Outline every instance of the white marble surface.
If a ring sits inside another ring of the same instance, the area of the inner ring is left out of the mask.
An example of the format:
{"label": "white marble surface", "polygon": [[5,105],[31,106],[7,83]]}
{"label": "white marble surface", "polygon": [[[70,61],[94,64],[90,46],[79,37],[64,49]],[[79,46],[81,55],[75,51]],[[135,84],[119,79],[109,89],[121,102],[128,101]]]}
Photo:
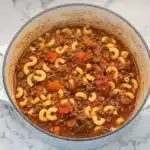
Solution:
{"label": "white marble surface", "polygon": [[[115,11],[119,13],[126,18],[139,30],[142,35],[146,38],[150,35],[150,0],[0,0],[0,45],[8,44],[17,30],[30,18],[38,12],[50,7],[60,4],[67,3],[80,2],[97,4],[106,7]],[[49,145],[44,144],[41,140],[33,138],[32,133],[25,124],[19,121],[15,117],[14,110],[10,107],[0,102],[0,150],[20,150],[18,149],[25,150],[56,150],[56,148],[53,148]],[[125,136],[121,139],[111,144],[108,144],[98,150],[149,150],[150,148],[150,99],[146,105],[141,113],[140,121],[133,131],[127,136]],[[0,67],[2,60],[2,56],[0,56]],[[5,51],[0,51],[2,53]],[[149,42],[150,45],[150,39]]]}

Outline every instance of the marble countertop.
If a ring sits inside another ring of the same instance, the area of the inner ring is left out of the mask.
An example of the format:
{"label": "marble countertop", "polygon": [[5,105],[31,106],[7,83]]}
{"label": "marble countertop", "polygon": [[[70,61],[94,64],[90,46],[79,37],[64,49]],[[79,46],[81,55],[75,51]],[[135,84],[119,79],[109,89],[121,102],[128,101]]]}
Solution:
{"label": "marble countertop", "polygon": [[[13,36],[22,25],[30,18],[37,13],[45,9],[59,4],[68,3],[80,2],[85,3],[91,3],[103,6],[115,11],[115,12],[119,13],[126,18],[138,29],[145,39],[150,35],[150,2],[149,0],[90,0],[0,0],[0,17],[1,21],[0,26],[0,46],[9,43]],[[0,102],[0,150],[19,150],[17,149],[26,150],[57,150],[57,149],[45,144],[40,140],[33,137],[31,132],[30,132],[25,124],[18,121],[15,117],[14,110],[10,107]],[[150,150],[150,124],[149,120],[150,116],[150,98],[148,102],[145,106],[141,113],[140,121],[133,131],[127,136],[125,136],[121,139],[111,144],[108,144],[98,150]],[[2,58],[0,58],[0,65],[2,61]],[[149,42],[150,45],[150,39]]]}

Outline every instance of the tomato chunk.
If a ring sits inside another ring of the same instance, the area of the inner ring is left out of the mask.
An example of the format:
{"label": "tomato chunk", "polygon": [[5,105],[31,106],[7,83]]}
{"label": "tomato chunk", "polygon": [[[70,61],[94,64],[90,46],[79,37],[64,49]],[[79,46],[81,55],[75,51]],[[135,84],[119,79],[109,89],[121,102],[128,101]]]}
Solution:
{"label": "tomato chunk", "polygon": [[47,88],[49,91],[53,92],[58,91],[58,90],[63,88],[63,85],[58,81],[60,80],[56,80],[54,81],[48,81]]}
{"label": "tomato chunk", "polygon": [[83,43],[88,46],[91,47],[95,47],[96,46],[96,42],[95,42],[91,40],[87,37],[84,37],[83,39]]}
{"label": "tomato chunk", "polygon": [[60,135],[60,127],[58,126],[54,128],[54,134],[59,135]]}
{"label": "tomato chunk", "polygon": [[59,114],[63,114],[61,115],[67,114],[71,112],[72,112],[72,106],[68,103],[64,104],[61,104],[58,109]]}
{"label": "tomato chunk", "polygon": [[55,62],[55,61],[57,58],[57,54],[54,52],[48,52],[46,56],[45,55],[46,60],[50,61],[51,63]]}
{"label": "tomato chunk", "polygon": [[86,63],[93,58],[93,53],[91,52],[79,52],[77,53],[76,54],[75,63],[79,65],[81,65]]}

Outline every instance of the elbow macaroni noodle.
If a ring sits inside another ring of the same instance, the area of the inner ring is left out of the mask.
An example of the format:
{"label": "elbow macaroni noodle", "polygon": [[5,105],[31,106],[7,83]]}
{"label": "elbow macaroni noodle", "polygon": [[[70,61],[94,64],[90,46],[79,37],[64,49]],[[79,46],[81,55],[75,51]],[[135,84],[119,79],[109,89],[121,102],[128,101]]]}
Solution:
{"label": "elbow macaroni noodle", "polygon": [[111,81],[109,81],[109,83],[111,87],[111,91],[115,89],[115,83]]}
{"label": "elbow macaroni noodle", "polygon": [[119,56],[119,50],[117,48],[113,47],[114,48],[109,48],[109,50],[112,54],[111,58],[113,59],[111,60],[114,60],[118,58]]}
{"label": "elbow macaroni noodle", "polygon": [[103,36],[101,40],[102,43],[108,43],[109,39],[109,37],[107,36]]}
{"label": "elbow macaroni noodle", "polygon": [[101,126],[105,123],[105,119],[103,118],[97,119],[99,118],[95,115],[91,117],[93,118],[92,119],[95,125],[100,126]]}
{"label": "elbow macaroni noodle", "polygon": [[87,35],[91,35],[92,34],[92,30],[90,29],[88,28],[90,28],[89,25],[87,25],[83,27],[83,34]]}
{"label": "elbow macaroni noodle", "polygon": [[58,94],[59,94],[59,98],[65,97],[64,96],[64,91],[61,89],[59,89]]}
{"label": "elbow macaroni noodle", "polygon": [[129,53],[126,51],[122,51],[121,54],[122,57],[126,59],[128,57]]}
{"label": "elbow macaroni noodle", "polygon": [[117,68],[112,66],[113,67],[108,67],[106,71],[106,72],[111,73],[109,72],[114,72],[114,79],[118,79],[118,77],[119,73]]}
{"label": "elbow macaroni noodle", "polygon": [[64,28],[64,30],[63,28],[61,32],[63,33],[66,33],[71,35],[72,34],[72,30],[68,28]]}
{"label": "elbow macaroni noodle", "polygon": [[72,50],[76,50],[77,44],[78,46],[78,42],[76,41],[74,42],[73,42],[71,46],[72,48]]}
{"label": "elbow macaroni noodle", "polygon": [[48,109],[46,113],[46,116],[49,121],[53,121],[57,120],[57,116],[52,113],[56,113],[58,110],[58,108],[54,107],[52,107]]}
{"label": "elbow macaroni noodle", "polygon": [[27,84],[31,87],[35,86],[34,85],[34,82],[33,84],[32,80],[34,76],[34,73],[31,73],[31,74],[27,76]]}
{"label": "elbow macaroni noodle", "polygon": [[89,97],[89,101],[92,102],[96,100],[97,96],[95,92],[91,93],[91,96]]}
{"label": "elbow macaroni noodle", "polygon": [[35,105],[36,104],[40,101],[40,98],[38,97],[34,98],[36,99],[32,99],[30,100],[31,104]]}
{"label": "elbow macaroni noodle", "polygon": [[33,76],[33,79],[38,82],[41,82],[45,80],[46,78],[46,73],[42,70],[36,70],[35,73],[37,75]]}
{"label": "elbow macaroni noodle", "polygon": [[75,97],[77,97],[78,99],[78,97],[83,99],[86,100],[87,99],[87,95],[85,93],[81,92],[77,92],[75,95]]}
{"label": "elbow macaroni noodle", "polygon": [[91,108],[92,107],[88,106],[86,107],[84,112],[86,116],[90,118],[91,116]]}
{"label": "elbow macaroni noodle", "polygon": [[45,72],[49,72],[50,70],[50,69],[45,62],[42,66],[42,68]]}
{"label": "elbow macaroni noodle", "polygon": [[55,44],[55,39],[53,38],[50,42],[46,44],[46,47],[50,48],[51,47]]}
{"label": "elbow macaroni noodle", "polygon": [[83,76],[84,74],[83,70],[79,67],[76,67],[75,73],[76,72],[77,74],[78,72],[80,76]]}
{"label": "elbow macaroni noodle", "polygon": [[29,67],[35,66],[37,63],[37,58],[35,56],[31,56],[29,57],[31,60],[32,61],[25,64],[23,70],[26,75],[30,74],[29,73]]}
{"label": "elbow macaroni noodle", "polygon": [[60,46],[55,49],[55,52],[60,55],[64,54],[67,50],[69,48],[66,44],[63,48]]}
{"label": "elbow macaroni noodle", "polygon": [[60,66],[60,64],[64,64],[65,62],[66,61],[62,58],[58,58],[55,62],[55,64],[54,64],[56,68],[59,68]]}
{"label": "elbow macaroni noodle", "polygon": [[123,57],[118,57],[118,60],[123,64],[125,64],[125,61]]}
{"label": "elbow macaroni noodle", "polygon": [[90,75],[91,74],[86,74],[86,79],[89,81],[94,81],[95,79],[95,77]]}
{"label": "elbow macaroni noodle", "polygon": [[132,86],[130,84],[126,83],[122,83],[120,87],[123,88],[131,89]]}
{"label": "elbow macaroni noodle", "polygon": [[23,88],[19,87],[18,87],[16,91],[17,91],[16,95],[14,96],[17,98],[21,98],[23,96],[24,92],[23,93]]}
{"label": "elbow macaroni noodle", "polygon": [[136,79],[131,79],[131,83],[133,84],[133,88],[136,89],[138,88],[138,83]]}
{"label": "elbow macaroni noodle", "polygon": [[135,98],[134,94],[130,92],[126,92],[125,95],[126,96],[130,98],[130,99],[134,99]]}

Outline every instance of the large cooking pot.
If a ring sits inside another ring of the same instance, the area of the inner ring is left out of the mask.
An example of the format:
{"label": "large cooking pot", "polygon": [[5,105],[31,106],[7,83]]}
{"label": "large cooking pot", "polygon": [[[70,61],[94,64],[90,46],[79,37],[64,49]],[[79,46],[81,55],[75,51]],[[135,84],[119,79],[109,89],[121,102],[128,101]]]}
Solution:
{"label": "large cooking pot", "polygon": [[[133,119],[138,115],[146,101],[148,97],[150,90],[150,54],[147,46],[141,35],[137,31],[131,24],[119,15],[107,9],[103,8],[99,6],[88,4],[68,4],[51,8],[40,13],[28,21],[16,34],[9,45],[6,52],[3,65],[3,73],[4,91],[1,90],[1,97],[3,94],[3,100],[9,101],[16,110],[23,120],[29,124],[30,128],[35,136],[41,138],[43,141],[62,149],[69,149],[74,150],[79,149],[84,150],[91,149],[95,149],[109,142],[113,139],[117,139],[119,137],[124,134],[133,123]],[[38,127],[25,117],[16,104],[14,93],[14,87],[13,85],[14,81],[14,77],[15,65],[24,50],[29,44],[29,43],[35,39],[43,33],[49,30],[55,26],[70,24],[86,24],[86,23],[98,28],[103,29],[115,35],[123,41],[128,46],[136,60],[139,71],[140,77],[140,91],[138,97],[138,101],[135,109],[133,114],[127,122],[122,127],[115,131],[101,136],[90,138],[84,138],[80,139],[61,137],[49,133]],[[7,92],[8,97],[4,96]]]}

